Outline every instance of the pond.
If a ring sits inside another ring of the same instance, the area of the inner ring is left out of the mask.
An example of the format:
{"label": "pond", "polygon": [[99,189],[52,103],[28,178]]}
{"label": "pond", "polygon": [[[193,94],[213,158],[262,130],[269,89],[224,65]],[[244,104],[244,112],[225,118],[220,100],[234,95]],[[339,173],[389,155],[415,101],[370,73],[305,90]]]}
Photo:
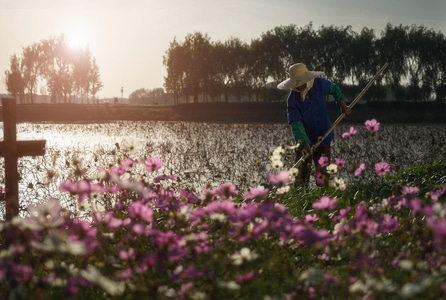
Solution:
{"label": "pond", "polygon": [[[205,186],[213,187],[225,182],[232,182],[242,191],[266,181],[266,175],[277,171],[270,166],[271,151],[282,144],[291,143],[292,137],[288,124],[221,124],[153,121],[141,122],[122,121],[98,124],[78,124],[20,123],[17,128],[17,138],[21,140],[45,139],[47,143],[45,157],[24,157],[19,160],[21,180],[19,184],[21,203],[23,207],[30,202],[43,201],[50,197],[64,198],[68,196],[59,191],[58,186],[62,181],[87,176],[93,178],[100,168],[106,168],[116,164],[125,157],[137,159],[155,157],[163,160],[163,167],[158,172],[179,176],[178,189],[189,188],[198,192]],[[358,134],[350,139],[342,139],[340,135],[353,125],[342,124],[335,130],[335,139],[332,146],[332,157],[345,159],[347,167],[364,162],[370,166],[379,161],[387,161],[391,166],[391,172],[395,172],[413,165],[427,163],[446,157],[446,151],[443,143],[446,138],[446,128],[442,125],[394,125],[382,124],[379,132],[372,136],[360,125],[354,125],[358,129]],[[293,166],[294,153],[285,153],[284,158],[284,168]],[[4,174],[0,174],[0,185],[4,185]],[[350,175],[346,174],[346,180],[356,180]],[[0,166],[4,169],[3,159]],[[1,129],[0,139],[3,134]]]}

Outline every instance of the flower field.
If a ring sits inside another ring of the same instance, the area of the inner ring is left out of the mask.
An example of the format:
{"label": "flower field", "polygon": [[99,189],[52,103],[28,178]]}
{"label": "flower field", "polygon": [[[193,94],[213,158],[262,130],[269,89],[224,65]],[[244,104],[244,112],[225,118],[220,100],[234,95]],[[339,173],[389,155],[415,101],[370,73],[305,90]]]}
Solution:
{"label": "flower field", "polygon": [[18,139],[47,139],[46,156],[20,159],[21,216],[1,224],[0,299],[59,299],[63,297],[77,299],[317,299],[441,299],[446,292],[446,170],[444,142],[446,135],[446,127],[439,125],[387,125],[368,119],[364,124],[339,126],[332,148],[332,161],[319,161],[329,179],[326,187],[316,186],[321,175],[315,174],[308,187],[294,187],[294,151],[288,126],[281,124],[224,124],[149,122],[120,122],[101,124],[20,124]]}

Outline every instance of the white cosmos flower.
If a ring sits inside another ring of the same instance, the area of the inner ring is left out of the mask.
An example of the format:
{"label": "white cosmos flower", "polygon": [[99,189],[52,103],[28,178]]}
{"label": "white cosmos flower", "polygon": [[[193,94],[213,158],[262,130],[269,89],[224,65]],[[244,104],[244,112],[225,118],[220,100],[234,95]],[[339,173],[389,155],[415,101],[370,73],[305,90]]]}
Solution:
{"label": "white cosmos flower", "polygon": [[133,137],[127,137],[129,138],[124,138],[121,142],[122,149],[129,152],[135,152],[141,148],[142,146],[142,145],[141,141]]}
{"label": "white cosmos flower", "polygon": [[278,147],[273,150],[273,155],[278,155],[280,156],[284,154],[285,153],[285,149],[281,146]]}
{"label": "white cosmos flower", "polygon": [[218,281],[218,285],[223,288],[225,288],[229,290],[236,290],[240,289],[240,285],[234,281]]}
{"label": "white cosmos flower", "polygon": [[342,191],[344,191],[346,189],[346,185],[343,179],[339,177],[335,177],[332,179],[330,179],[329,184],[330,187],[333,187]]}
{"label": "white cosmos flower", "polygon": [[239,252],[232,255],[231,258],[233,260],[233,264],[236,265],[240,265],[245,261],[250,261],[255,259],[259,256],[258,255],[256,252],[252,251],[248,248],[247,247],[243,247]]}
{"label": "white cosmos flower", "polygon": [[273,154],[270,159],[271,161],[275,161],[279,160],[280,162],[281,158],[281,155],[274,153]]}
{"label": "white cosmos flower", "polygon": [[226,220],[226,215],[222,213],[211,213],[209,216],[210,219],[216,221],[225,222]]}
{"label": "white cosmos flower", "polygon": [[327,173],[332,174],[337,173],[338,169],[337,165],[335,164],[329,164],[326,168]]}
{"label": "white cosmos flower", "polygon": [[112,295],[121,295],[124,291],[126,285],[122,282],[116,282],[102,275],[98,269],[92,265],[88,265],[87,269],[80,271],[80,275],[89,281],[96,284],[104,290],[107,294]]}
{"label": "white cosmos flower", "polygon": [[275,169],[279,169],[283,167],[283,162],[280,160],[275,160],[271,162],[271,166]]}
{"label": "white cosmos flower", "polygon": [[284,194],[288,192],[289,192],[290,188],[290,186],[286,185],[288,186],[284,186],[277,189],[276,193],[279,194]]}
{"label": "white cosmos flower", "polygon": [[289,168],[290,176],[297,176],[299,172],[298,168],[291,168],[290,170]]}

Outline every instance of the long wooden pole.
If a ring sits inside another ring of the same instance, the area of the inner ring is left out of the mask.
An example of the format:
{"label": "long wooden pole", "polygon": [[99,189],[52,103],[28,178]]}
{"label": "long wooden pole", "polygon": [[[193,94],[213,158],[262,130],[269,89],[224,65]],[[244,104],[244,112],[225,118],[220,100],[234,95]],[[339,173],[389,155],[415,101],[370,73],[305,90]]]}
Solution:
{"label": "long wooden pole", "polygon": [[[351,110],[367,91],[377,79],[384,71],[387,67],[388,67],[389,63],[385,63],[377,73],[368,83],[363,89],[348,106]],[[319,137],[317,142],[311,147],[312,153],[323,141],[339,124],[346,116],[347,115],[343,112],[333,123],[332,125],[327,131],[324,135]],[[311,153],[306,153],[302,155],[302,157],[291,167],[294,168],[299,167],[303,162],[311,156]]]}

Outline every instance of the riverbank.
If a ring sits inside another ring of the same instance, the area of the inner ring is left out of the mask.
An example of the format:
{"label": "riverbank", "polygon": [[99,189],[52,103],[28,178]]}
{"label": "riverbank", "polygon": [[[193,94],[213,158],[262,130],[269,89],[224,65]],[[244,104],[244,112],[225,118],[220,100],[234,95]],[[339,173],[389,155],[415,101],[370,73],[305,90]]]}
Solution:
{"label": "riverbank", "polygon": [[[177,121],[223,123],[286,123],[286,103],[210,103],[182,104],[174,106],[100,105],[62,104],[17,104],[17,122],[55,122],[60,123],[83,122],[103,122],[121,120],[143,121],[147,120],[160,121]],[[389,102],[376,102],[368,104],[359,104],[354,107],[351,115],[345,118],[344,122],[355,123],[361,123],[368,119],[374,118],[386,123],[428,123],[437,124],[446,122],[446,104],[434,102],[424,103]],[[334,121],[340,114],[339,108],[333,103],[328,103],[330,118]],[[0,120],[2,120],[2,114],[0,114]]]}

